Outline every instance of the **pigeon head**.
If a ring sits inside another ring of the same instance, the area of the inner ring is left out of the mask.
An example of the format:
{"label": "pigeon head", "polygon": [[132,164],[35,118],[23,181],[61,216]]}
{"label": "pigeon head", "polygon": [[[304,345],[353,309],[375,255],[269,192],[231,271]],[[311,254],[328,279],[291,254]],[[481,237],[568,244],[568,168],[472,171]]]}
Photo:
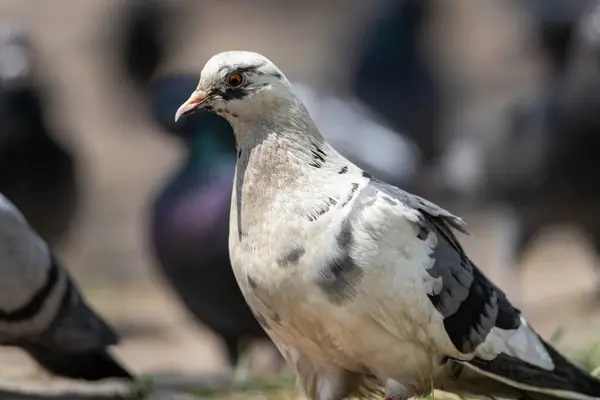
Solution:
{"label": "pigeon head", "polygon": [[203,110],[214,112],[220,115],[233,125],[240,119],[245,120],[262,119],[267,111],[271,114],[275,113],[278,108],[285,109],[289,103],[298,101],[289,82],[278,68],[265,57],[257,53],[242,51],[231,51],[217,54],[210,59],[202,70],[198,86],[187,101],[181,105],[176,114],[175,121],[184,116]]}

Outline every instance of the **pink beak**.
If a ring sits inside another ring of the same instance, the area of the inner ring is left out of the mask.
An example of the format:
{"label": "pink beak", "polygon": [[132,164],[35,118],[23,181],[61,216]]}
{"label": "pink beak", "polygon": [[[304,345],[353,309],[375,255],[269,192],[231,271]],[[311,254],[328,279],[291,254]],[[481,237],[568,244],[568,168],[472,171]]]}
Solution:
{"label": "pink beak", "polygon": [[187,101],[182,104],[177,111],[175,115],[175,123],[183,116],[191,114],[196,112],[202,109],[205,102],[209,95],[205,92],[200,90],[195,90]]}

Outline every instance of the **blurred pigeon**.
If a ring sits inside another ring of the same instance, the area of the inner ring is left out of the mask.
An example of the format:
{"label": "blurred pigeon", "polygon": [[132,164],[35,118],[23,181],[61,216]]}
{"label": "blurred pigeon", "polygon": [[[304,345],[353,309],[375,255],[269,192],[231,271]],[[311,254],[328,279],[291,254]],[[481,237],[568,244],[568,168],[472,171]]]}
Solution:
{"label": "blurred pigeon", "polygon": [[537,26],[536,28],[542,48],[548,58],[548,62],[553,73],[550,79],[554,79],[562,75],[566,71],[569,52],[575,31],[579,20],[594,0],[522,0],[526,10],[529,12]]}
{"label": "blurred pigeon", "polygon": [[122,21],[119,26],[122,30],[119,45],[121,47],[117,53],[122,57],[119,64],[126,76],[130,78],[140,88],[144,88],[150,81],[158,67],[165,57],[164,28],[169,15],[165,15],[166,10],[162,2],[155,0],[133,0],[119,4]]}
{"label": "blurred pigeon", "polygon": [[357,68],[352,76],[351,86],[358,98],[384,118],[396,132],[401,132],[415,142],[425,163],[431,163],[440,156],[439,129],[438,123],[441,117],[441,89],[439,79],[425,56],[422,36],[428,16],[433,6],[429,0],[387,0],[385,6],[381,8],[381,14],[368,29],[364,36],[364,41],[360,43]]}
{"label": "blurred pigeon", "polygon": [[0,194],[0,345],[17,346],[24,350],[44,368],[53,374],[69,378],[93,381],[109,378],[133,378],[108,352],[107,347],[118,343],[117,335],[86,303],[72,279],[46,244],[30,227],[22,214],[6,197]]}
{"label": "blurred pigeon", "polygon": [[294,87],[298,96],[304,103],[313,119],[328,141],[334,145],[342,154],[360,167],[397,185],[412,186],[416,185],[417,169],[422,159],[421,155],[416,145],[401,133],[395,131],[365,107],[363,103],[353,98],[343,98],[320,92],[316,89],[308,85],[295,82]]}
{"label": "blurred pigeon", "polygon": [[301,385],[310,399],[333,400],[376,393],[384,384],[387,399],[403,399],[428,394],[433,387],[461,394],[519,398],[524,395],[536,399],[592,399],[600,397],[600,382],[568,361],[534,332],[500,289],[490,282],[469,259],[453,231],[467,232],[463,221],[437,205],[374,178],[344,158],[324,140],[284,74],[264,56],[248,52],[225,52],[212,57],[203,68],[198,87],[178,110],[174,119],[202,110],[216,112],[231,123],[239,149],[231,207],[229,246],[234,273],[247,301],[288,362],[295,368]]}
{"label": "blurred pigeon", "polygon": [[165,127],[173,128],[189,149],[186,161],[170,176],[153,200],[151,215],[151,236],[152,248],[158,261],[161,271],[182,301],[195,317],[223,339],[232,365],[236,365],[241,351],[249,339],[269,339],[254,317],[243,298],[231,269],[227,244],[231,188],[235,165],[235,145],[230,125],[219,116],[209,113],[200,113],[191,118],[178,130],[167,125],[163,116],[170,111],[170,121],[179,104],[185,100],[195,84],[184,75],[169,75],[156,80],[151,88],[153,116]]}
{"label": "blurred pigeon", "polygon": [[580,23],[575,38],[573,51],[565,75],[546,87],[544,91],[531,100],[518,103],[511,114],[506,137],[485,159],[484,175],[487,181],[485,190],[493,200],[499,201],[508,207],[512,223],[509,227],[511,237],[503,264],[513,266],[505,272],[511,286],[517,286],[520,281],[518,275],[524,254],[540,232],[552,225],[567,224],[577,228],[588,237],[596,252],[600,257],[600,173],[600,160],[597,156],[597,150],[600,146],[600,71],[600,30],[594,20],[600,21],[600,1],[597,5]]}
{"label": "blurred pigeon", "polygon": [[7,26],[0,26],[0,191],[20,209],[40,236],[52,246],[57,245],[69,230],[78,205],[78,186],[76,180],[74,157],[66,146],[57,142],[53,137],[53,133],[44,115],[44,101],[41,87],[34,82],[32,75],[34,53],[25,34],[21,31]]}

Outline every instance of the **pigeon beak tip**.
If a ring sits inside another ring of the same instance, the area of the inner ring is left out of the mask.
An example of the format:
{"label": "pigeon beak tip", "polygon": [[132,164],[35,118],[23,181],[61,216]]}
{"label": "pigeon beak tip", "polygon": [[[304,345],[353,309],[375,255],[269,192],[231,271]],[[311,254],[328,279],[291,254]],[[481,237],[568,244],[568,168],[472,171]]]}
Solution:
{"label": "pigeon beak tip", "polygon": [[182,117],[186,115],[192,114],[204,108],[206,101],[208,98],[208,94],[203,91],[197,90],[192,93],[189,99],[180,106],[175,115],[175,123]]}

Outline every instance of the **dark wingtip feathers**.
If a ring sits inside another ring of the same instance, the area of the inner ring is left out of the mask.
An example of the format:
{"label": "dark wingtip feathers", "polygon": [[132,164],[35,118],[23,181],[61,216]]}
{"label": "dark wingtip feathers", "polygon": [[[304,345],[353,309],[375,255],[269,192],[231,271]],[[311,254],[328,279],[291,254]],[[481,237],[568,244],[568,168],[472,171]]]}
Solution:
{"label": "dark wingtip feathers", "polygon": [[447,223],[454,229],[468,236],[471,236],[471,234],[467,229],[467,224],[460,218],[455,216],[451,216],[446,218]]}
{"label": "dark wingtip feathers", "polygon": [[600,381],[569,361],[549,344],[540,338],[555,366],[554,371],[547,371],[518,359],[504,354],[491,361],[486,361],[476,358],[468,362],[477,368],[512,381],[518,384],[523,384],[542,389],[575,393],[600,399]]}
{"label": "dark wingtip feathers", "polygon": [[370,184],[378,190],[396,199],[409,206],[434,217],[439,217],[450,227],[466,235],[471,236],[467,229],[467,223],[460,218],[430,201],[421,197],[407,192],[370,176],[363,172],[363,176],[367,177],[370,181]]}

